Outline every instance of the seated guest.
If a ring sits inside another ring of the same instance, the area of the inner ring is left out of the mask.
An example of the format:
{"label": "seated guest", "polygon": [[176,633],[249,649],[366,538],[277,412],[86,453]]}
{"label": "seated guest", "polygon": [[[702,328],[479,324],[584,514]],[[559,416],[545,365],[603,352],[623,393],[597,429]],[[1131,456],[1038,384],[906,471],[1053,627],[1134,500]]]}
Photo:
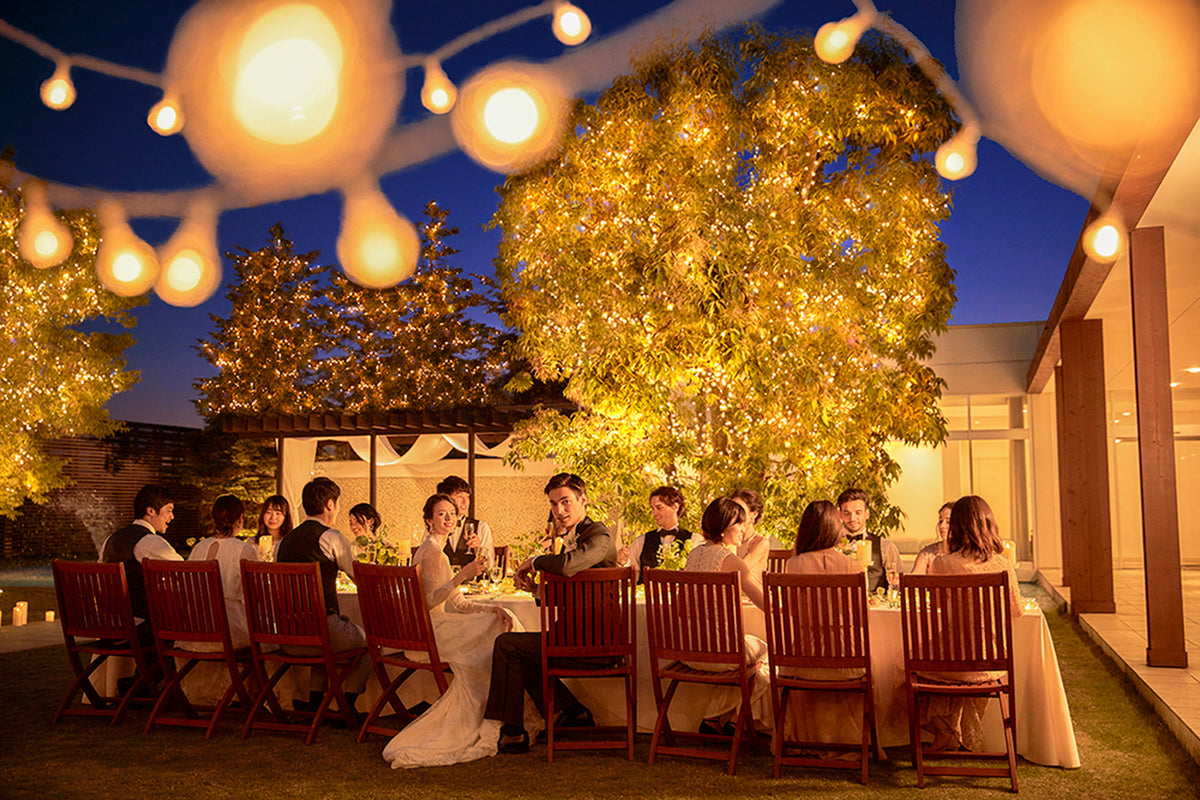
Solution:
{"label": "seated guest", "polygon": [[357,538],[361,536],[372,537],[382,524],[381,516],[375,508],[370,503],[359,503],[351,508],[348,514],[351,539],[352,544],[357,544]]}
{"label": "seated guest", "polygon": [[[281,563],[302,563],[315,562],[319,564],[325,599],[330,640],[334,651],[339,652],[366,646],[365,634],[362,628],[340,613],[336,581],[339,570],[344,572],[353,580],[354,557],[351,545],[342,533],[332,526],[338,515],[340,488],[332,479],[320,476],[305,484],[302,491],[302,505],[307,518],[281,541],[276,551],[276,560]],[[364,689],[372,668],[370,660],[364,656],[345,682],[344,690],[351,707]],[[327,678],[320,670],[312,669],[313,688],[306,703],[298,701],[292,704],[303,710],[316,710],[323,696]],[[316,648],[297,647],[287,651],[297,655],[317,655]]]}
{"label": "seated guest", "polygon": [[[259,513],[256,540],[260,550],[260,556],[265,560],[270,560],[274,553],[279,543],[294,527],[288,500],[281,495],[272,495],[263,501]],[[263,544],[266,540],[270,544]]]}
{"label": "seated guest", "polygon": [[930,565],[935,558],[948,552],[947,539],[949,528],[949,524],[953,503],[947,502],[939,509],[936,529],[938,540],[924,547],[918,552],[913,569],[913,574],[927,574]]}
{"label": "seated guest", "polygon": [[764,507],[762,499],[756,491],[749,489],[738,489],[732,493],[731,498],[746,510],[746,518],[741,543],[737,548],[737,555],[748,564],[752,573],[761,581],[761,575],[766,570],[771,543],[757,531],[756,527],[761,520]]}
{"label": "seated guest", "polygon": [[[244,522],[244,506],[241,500],[232,495],[223,495],[215,501],[211,512],[214,534],[198,543],[189,556],[189,561],[217,560],[219,566],[232,643],[234,647],[239,649],[250,646],[241,577],[241,560],[260,561],[258,548],[252,544],[236,537]],[[221,649],[212,643],[198,643],[185,645],[194,650]]]}
{"label": "seated guest", "polygon": [[[587,495],[585,482],[581,477],[567,472],[552,476],[545,489],[562,541],[560,552],[529,557],[517,569],[514,580],[518,587],[534,590],[532,573],[537,570],[569,578],[591,567],[616,567],[616,548],[606,525],[586,517]],[[524,724],[524,697],[527,692],[544,714],[541,666],[541,635],[537,633],[511,632],[497,637],[493,653],[491,681],[484,718],[502,722],[497,746],[500,753],[529,752],[529,737]],[[554,685],[557,714],[556,724],[577,726],[591,724],[592,715],[559,680]],[[615,662],[608,657],[586,657],[570,661],[583,668],[604,667]]]}
{"label": "seated guest", "polygon": [[866,540],[871,544],[871,560],[867,569],[868,591],[873,592],[881,588],[885,590],[900,587],[888,585],[887,574],[891,570],[898,576],[901,571],[901,561],[898,548],[891,540],[869,532],[866,527],[870,516],[868,505],[869,497],[862,489],[850,488],[842,492],[837,499],[837,505],[841,514],[843,527],[847,536],[850,541]]}
{"label": "seated guest", "polygon": [[163,486],[151,484],[141,487],[134,500],[134,522],[112,534],[101,545],[99,562],[124,564],[133,613],[138,624],[139,635],[147,644],[154,639],[149,624],[149,614],[141,563],[146,558],[177,561],[184,560],[162,536],[174,515],[174,501],[170,490]]}
{"label": "seated guest", "polygon": [[493,536],[489,524],[470,516],[471,502],[471,489],[467,481],[457,475],[450,475],[437,485],[436,493],[449,496],[456,506],[458,515],[454,529],[447,539],[444,548],[452,566],[457,568],[463,566],[479,555],[484,561],[491,562],[494,556]]}
{"label": "seated guest", "polygon": [[[1004,553],[995,519],[989,505],[979,496],[964,496],[954,503],[949,523],[948,542],[949,553],[932,560],[928,575],[1009,572],[1010,608],[1013,617],[1022,616],[1023,608],[1013,562]],[[982,715],[986,707],[987,698],[958,698],[933,696],[921,713],[922,726],[934,735],[932,749],[954,749],[981,750],[983,745]],[[962,682],[984,682],[996,679],[1003,673],[980,671],[975,673],[954,672],[943,675],[933,674],[926,676]]]}
{"label": "seated guest", "polygon": [[636,538],[629,550],[628,563],[634,567],[638,583],[642,583],[642,572],[646,569],[659,567],[660,546],[685,542],[691,539],[693,533],[679,526],[679,520],[684,514],[685,507],[683,494],[676,487],[662,486],[651,492],[649,501],[652,515],[657,528]]}
{"label": "seated guest", "polygon": [[[792,741],[852,743],[860,739],[862,714],[862,696],[846,693],[794,691],[787,708],[785,728],[787,739]],[[786,572],[798,574],[862,574],[865,568],[856,559],[845,555],[834,547],[842,534],[841,514],[833,503],[820,499],[809,504],[803,513],[798,529],[793,556],[786,562]],[[861,676],[862,670],[831,668],[811,668],[788,674],[813,680],[842,680]]]}

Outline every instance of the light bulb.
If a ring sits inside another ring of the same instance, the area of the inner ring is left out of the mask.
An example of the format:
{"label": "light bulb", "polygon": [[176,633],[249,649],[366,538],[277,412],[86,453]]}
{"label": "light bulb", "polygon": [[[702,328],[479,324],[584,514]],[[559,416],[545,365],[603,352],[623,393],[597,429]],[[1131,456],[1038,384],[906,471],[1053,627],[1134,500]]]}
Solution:
{"label": "light bulb", "polygon": [[147,118],[148,125],[157,133],[164,136],[172,135],[182,130],[184,123],[184,115],[176,98],[171,94],[166,94],[150,111]]}
{"label": "light bulb", "polygon": [[590,18],[580,9],[567,1],[557,5],[554,11],[552,30],[555,37],[564,44],[571,46],[579,44],[587,39],[591,30]]}
{"label": "light bulb", "polygon": [[1082,238],[1082,244],[1087,255],[1097,263],[1110,263],[1116,260],[1124,251],[1127,244],[1127,232],[1117,215],[1110,211],[1092,222],[1085,231]]}
{"label": "light bulb", "polygon": [[196,206],[159,252],[159,273],[154,288],[159,297],[169,304],[181,307],[195,306],[210,298],[219,287],[221,279],[221,265],[216,247],[216,211],[206,206]]}
{"label": "light bulb", "polygon": [[967,124],[953,137],[939,147],[935,155],[935,167],[940,175],[949,180],[958,180],[969,176],[975,171],[977,164],[977,156],[976,147],[980,137],[979,129],[974,124]]}
{"label": "light bulb", "polygon": [[819,58],[828,63],[837,64],[844,62],[853,54],[855,47],[865,30],[874,22],[874,12],[860,12],[852,16],[839,21],[824,24],[819,30],[814,40],[814,48]]}
{"label": "light bulb", "polygon": [[135,235],[128,225],[124,211],[119,205],[111,201],[103,201],[99,207],[98,212],[102,228],[102,239],[96,258],[96,272],[101,283],[110,291],[122,297],[131,297],[146,293],[155,283],[159,273],[157,256],[151,247]]}
{"label": "light bulb", "polygon": [[70,254],[74,244],[72,234],[55,215],[47,203],[45,186],[39,182],[34,181],[27,184],[24,189],[25,214],[18,231],[18,243],[22,256],[34,266],[43,269],[60,265]]}
{"label": "light bulb", "polygon": [[443,114],[449,111],[454,104],[457,97],[457,89],[437,63],[433,61],[428,61],[425,66],[425,79],[421,92],[421,101],[425,108],[436,114]]}
{"label": "light bulb", "polygon": [[413,274],[416,267],[420,245],[417,231],[410,221],[398,214],[373,182],[365,182],[345,192],[342,225],[336,244],[337,253],[343,269],[353,282],[368,288],[386,288],[396,285]]}
{"label": "light bulb", "polygon": [[56,110],[64,110],[72,105],[76,98],[76,91],[70,78],[70,65],[66,63],[59,63],[56,67],[54,74],[41,84],[40,95],[43,103],[50,108]]}
{"label": "light bulb", "polygon": [[555,76],[542,67],[510,62],[491,66],[471,78],[464,86],[451,118],[452,130],[461,148],[475,160],[497,171],[512,173],[528,167],[552,154],[561,142],[566,120],[566,104],[564,91]]}

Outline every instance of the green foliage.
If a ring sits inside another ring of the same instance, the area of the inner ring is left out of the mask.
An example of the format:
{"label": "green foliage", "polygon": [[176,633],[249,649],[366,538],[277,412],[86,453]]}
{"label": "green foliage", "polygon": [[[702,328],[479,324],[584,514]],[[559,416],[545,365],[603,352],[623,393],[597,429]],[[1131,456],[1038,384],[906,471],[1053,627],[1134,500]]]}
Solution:
{"label": "green foliage", "polygon": [[375,564],[394,566],[400,564],[399,547],[389,538],[386,523],[377,529],[367,534],[358,535],[354,540],[354,544],[360,549],[356,557],[360,561]]}
{"label": "green foliage", "polygon": [[133,342],[132,336],[99,331],[84,333],[75,327],[100,317],[130,329],[137,323],[128,311],[146,301],[123,299],[105,290],[96,277],[94,265],[100,238],[96,219],[88,211],[65,211],[57,214],[76,241],[71,255],[58,267],[38,271],[20,256],[16,233],[25,213],[20,192],[0,182],[0,328],[4,333],[0,346],[0,516],[11,517],[25,500],[44,503],[51,491],[70,484],[62,472],[64,460],[46,455],[44,441],[65,436],[105,436],[120,428],[103,407],[112,396],[133,386],[139,374],[125,369],[123,353]]}
{"label": "green foliage", "polygon": [[199,491],[198,505],[203,529],[208,530],[208,514],[214,501],[221,495],[232,494],[243,500],[246,505],[246,529],[255,528],[257,521],[258,505],[269,496],[276,494],[276,479],[275,474],[277,455],[274,441],[269,439],[242,439],[211,428],[190,433],[185,459],[179,464],[177,473],[173,477],[181,483],[196,487]]}
{"label": "green foliage", "polygon": [[817,60],[808,41],[750,29],[677,50],[616,81],[593,105],[577,105],[563,151],[548,163],[505,182],[494,223],[503,233],[496,273],[508,309],[503,320],[520,331],[513,357],[528,360],[534,378],[567,382],[565,395],[582,409],[569,418],[543,413],[523,427],[514,459],[554,456],[588,480],[594,505],[639,527],[648,524],[645,497],[663,481],[685,487],[693,505],[741,486],[759,489],[768,505],[765,527],[771,533],[792,529],[805,503],[856,484],[877,498],[872,520],[894,526],[899,512],[884,499],[900,470],[883,448],[890,439],[913,444],[941,442],[946,428],[937,406],[942,381],[920,361],[933,351],[932,335],[945,329],[955,295],[937,226],[950,209],[928,154],[953,133],[953,119],[935,89],[894,46],[877,39],[862,42],[849,62],[834,67]]}

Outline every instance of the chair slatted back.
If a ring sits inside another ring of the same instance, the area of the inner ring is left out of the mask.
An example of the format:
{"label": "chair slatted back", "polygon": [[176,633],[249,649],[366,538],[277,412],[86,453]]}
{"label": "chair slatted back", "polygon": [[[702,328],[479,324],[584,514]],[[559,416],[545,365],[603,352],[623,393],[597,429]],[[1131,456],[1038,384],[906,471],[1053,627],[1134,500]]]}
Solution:
{"label": "chair slatted back", "polygon": [[135,637],[133,615],[124,566],[119,563],[68,562],[56,560],[51,563],[62,630],[65,637],[123,640]]}
{"label": "chair slatted back", "polygon": [[783,573],[786,568],[786,562],[794,553],[788,549],[771,549],[768,554],[766,573]]}
{"label": "chair slatted back", "polygon": [[146,559],[143,563],[146,590],[156,641],[170,643],[175,641],[229,643],[230,636],[219,565],[216,561],[188,561],[182,562]]}
{"label": "chair slatted back", "polygon": [[368,641],[375,646],[397,650],[431,652],[436,660],[436,645],[420,566],[411,567],[389,566],[361,563],[354,565],[361,614]]}
{"label": "chair slatted back", "polygon": [[651,659],[678,660],[699,660],[709,663],[742,664],[745,658],[739,575],[731,572],[694,572],[650,569],[645,571],[645,589],[647,605],[647,627]]}
{"label": "chair slatted back", "polygon": [[542,574],[542,603],[541,608],[543,647],[548,657],[611,656],[633,656],[636,640],[634,614],[634,574],[632,568],[593,568],[567,578],[547,573]]}
{"label": "chair slatted back", "polygon": [[1007,571],[962,575],[903,575],[901,581],[902,632],[906,661],[911,672],[1012,670],[1012,639],[1009,580]]}
{"label": "chair slatted back", "polygon": [[870,662],[869,641],[867,630],[867,600],[865,574],[809,574],[769,573],[764,576],[765,613],[768,645],[773,667],[804,668],[867,668]]}
{"label": "chair slatted back", "polygon": [[256,646],[275,645],[282,647],[310,646],[325,648],[329,640],[324,593],[320,575],[320,565],[316,563],[288,563],[241,561],[248,628],[251,640]]}
{"label": "chair slatted back", "polygon": [[498,545],[493,548],[494,561],[495,565],[501,568],[502,572],[502,576],[508,576],[508,570],[509,545]]}

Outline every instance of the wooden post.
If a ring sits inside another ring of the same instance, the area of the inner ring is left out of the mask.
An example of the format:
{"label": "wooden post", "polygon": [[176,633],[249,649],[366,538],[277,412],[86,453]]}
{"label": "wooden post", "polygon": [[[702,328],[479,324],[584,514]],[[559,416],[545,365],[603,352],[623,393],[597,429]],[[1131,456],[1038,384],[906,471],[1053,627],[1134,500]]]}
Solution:
{"label": "wooden post", "polygon": [[1064,393],[1064,384],[1061,365],[1054,367],[1055,383],[1057,458],[1059,467],[1058,474],[1060,533],[1060,547],[1062,570],[1062,585],[1070,588],[1072,573],[1071,555],[1075,549],[1075,544],[1071,539],[1073,530],[1068,518],[1069,504],[1065,501],[1069,490],[1069,475],[1066,467],[1067,447],[1065,436],[1066,427]]}
{"label": "wooden post", "polygon": [[1186,667],[1188,663],[1184,627],[1175,461],[1173,411],[1171,389],[1169,328],[1164,235],[1162,227],[1138,228],[1130,235],[1130,285],[1137,414],[1147,620],[1147,665],[1158,667]]}
{"label": "wooden post", "polygon": [[473,427],[468,427],[467,431],[468,439],[468,474],[467,481],[470,488],[470,492],[468,516],[475,518],[475,501],[476,497],[475,484],[475,455],[476,451],[475,440],[475,432]]}
{"label": "wooden post", "polygon": [[375,433],[371,433],[369,439],[369,454],[370,458],[369,471],[369,502],[371,506],[377,509],[377,455],[376,450],[377,442]]}
{"label": "wooden post", "polygon": [[1065,540],[1069,547],[1071,613],[1115,613],[1112,568],[1112,556],[1103,341],[1103,326],[1100,320],[1070,320],[1060,324],[1062,348],[1063,441],[1064,447],[1060,454],[1060,480],[1066,479],[1065,491],[1062,495]]}
{"label": "wooden post", "polygon": [[283,480],[284,476],[283,453],[283,437],[276,437],[277,458],[275,475],[276,481],[276,495],[283,495]]}

